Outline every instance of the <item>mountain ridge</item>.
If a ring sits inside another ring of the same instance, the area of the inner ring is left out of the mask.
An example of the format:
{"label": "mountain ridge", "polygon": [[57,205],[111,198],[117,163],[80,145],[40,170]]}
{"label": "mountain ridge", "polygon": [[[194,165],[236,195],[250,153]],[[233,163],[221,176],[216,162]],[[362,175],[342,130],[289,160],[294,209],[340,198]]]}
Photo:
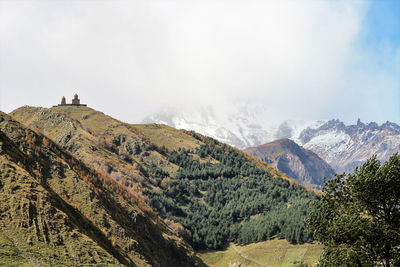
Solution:
{"label": "mountain ridge", "polygon": [[304,147],[311,150],[319,155],[331,165],[337,173],[348,172],[352,172],[354,168],[359,166],[375,154],[378,160],[385,161],[394,153],[400,151],[400,126],[394,123],[388,122],[379,125],[374,122],[365,124],[358,120],[357,124],[347,126],[342,122],[336,119],[329,121],[317,128],[313,129],[306,129],[294,140]]}
{"label": "mountain ridge", "polygon": [[318,188],[320,189],[324,182],[324,178],[331,179],[334,174],[334,170],[323,160],[311,151],[303,148],[298,145],[293,141],[289,139],[281,139],[255,147],[246,149],[244,151],[249,154],[258,158],[277,168],[300,183],[313,188]]}
{"label": "mountain ridge", "polygon": [[[351,172],[373,155],[376,154],[379,160],[386,161],[391,154],[400,151],[400,126],[392,122],[387,122],[380,125],[374,122],[364,124],[359,119],[355,125],[346,125],[337,119],[313,121],[299,121],[289,120],[278,123],[273,123],[266,118],[261,119],[264,113],[250,112],[245,108],[241,108],[233,112],[219,117],[206,109],[196,110],[190,113],[179,110],[168,110],[162,113],[156,113],[147,117],[145,121],[158,123],[162,122],[177,128],[196,131],[242,149],[258,146],[282,138],[288,138],[307,149],[311,150],[333,167],[336,173]],[[201,116],[202,112],[208,115]],[[211,121],[211,126],[206,125]]]}

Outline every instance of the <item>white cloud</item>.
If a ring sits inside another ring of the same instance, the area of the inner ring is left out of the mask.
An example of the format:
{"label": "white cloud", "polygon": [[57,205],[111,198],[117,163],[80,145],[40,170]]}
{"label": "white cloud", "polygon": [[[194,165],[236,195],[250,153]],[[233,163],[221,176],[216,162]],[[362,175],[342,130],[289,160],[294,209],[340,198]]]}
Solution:
{"label": "white cloud", "polygon": [[[134,122],[159,109],[164,103],[184,107],[199,104],[227,108],[231,103],[245,100],[256,105],[266,105],[270,116],[281,118],[319,118],[323,116],[335,116],[332,101],[342,89],[344,74],[355,59],[353,48],[366,10],[366,2],[346,1],[127,1],[15,2],[1,1],[0,6],[0,76],[0,109],[9,111],[24,104],[49,106],[57,102],[63,94],[69,99],[76,92],[80,94],[82,101],[95,108],[127,121]],[[361,86],[361,80],[356,80],[354,86]]]}

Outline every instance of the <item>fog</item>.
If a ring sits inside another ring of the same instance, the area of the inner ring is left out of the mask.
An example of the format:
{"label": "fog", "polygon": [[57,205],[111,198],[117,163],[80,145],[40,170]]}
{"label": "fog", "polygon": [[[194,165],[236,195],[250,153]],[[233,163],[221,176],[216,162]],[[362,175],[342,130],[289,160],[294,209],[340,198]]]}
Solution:
{"label": "fog", "polygon": [[371,3],[364,1],[302,1],[45,1],[0,1],[0,110],[8,112],[23,105],[42,106],[48,107],[58,103],[63,95],[70,101],[74,93],[78,93],[83,103],[127,122],[139,122],[146,116],[158,111],[165,105],[185,109],[201,106],[212,106],[217,113],[224,113],[240,105],[262,108],[264,116],[277,121],[287,119],[325,119],[338,118],[348,123],[356,120],[384,122],[388,120],[400,123],[400,43],[378,42],[372,47],[363,36],[369,31],[366,22]]}

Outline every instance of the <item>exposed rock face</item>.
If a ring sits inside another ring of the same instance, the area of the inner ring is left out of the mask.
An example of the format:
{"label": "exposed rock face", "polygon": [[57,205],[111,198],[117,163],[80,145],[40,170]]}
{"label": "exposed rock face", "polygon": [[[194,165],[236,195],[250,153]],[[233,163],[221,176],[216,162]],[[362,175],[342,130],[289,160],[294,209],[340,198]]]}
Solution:
{"label": "exposed rock face", "polygon": [[252,148],[245,149],[244,151],[249,154],[256,157],[277,168],[300,183],[313,188],[319,188],[323,183],[324,176],[328,179],[332,178],[334,174],[334,170],[326,162],[311,151],[303,148],[298,145],[293,141],[289,139],[281,139],[276,141]]}
{"label": "exposed rock face", "polygon": [[[0,111],[0,244],[12,249],[17,254],[2,254],[0,264],[29,264],[41,266],[75,266],[83,264],[141,266],[194,266],[193,252],[189,245],[176,236],[156,215],[133,201],[128,201],[127,195],[117,194],[118,184],[105,174],[98,173],[89,168],[81,161],[46,137],[23,126]],[[74,123],[61,116],[56,120],[52,120],[65,127],[66,136],[71,134],[70,141],[78,129]],[[65,145],[71,144],[67,140]]]}
{"label": "exposed rock face", "polygon": [[304,147],[311,150],[317,154],[332,166],[337,173],[347,172],[352,172],[355,167],[359,166],[375,154],[379,160],[386,161],[394,153],[400,151],[400,126],[394,123],[386,122],[380,126],[373,122],[366,124],[358,121],[356,125],[347,126],[338,120],[331,120],[315,129],[310,128],[305,130],[294,140]]}

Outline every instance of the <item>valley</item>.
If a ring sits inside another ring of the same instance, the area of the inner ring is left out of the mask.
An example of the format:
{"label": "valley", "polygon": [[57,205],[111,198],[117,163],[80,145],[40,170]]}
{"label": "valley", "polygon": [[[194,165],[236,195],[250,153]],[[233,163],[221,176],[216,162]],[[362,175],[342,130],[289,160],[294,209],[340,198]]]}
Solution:
{"label": "valley", "polygon": [[46,0],[24,1],[0,0],[0,171],[0,267],[109,267],[400,267],[400,0],[324,1],[307,0],[293,1],[196,1],[96,0],[52,1]]}
{"label": "valley", "polygon": [[[288,138],[246,150],[247,154],[238,149],[193,131],[181,130],[162,124],[127,124],[86,106],[59,106],[48,108],[24,106],[7,115],[3,113],[0,122],[1,151],[2,197],[6,199],[19,192],[23,192],[23,202],[1,202],[5,212],[1,220],[7,226],[9,220],[22,221],[14,227],[6,226],[1,233],[1,251],[5,263],[15,257],[22,264],[55,264],[72,265],[77,262],[135,266],[159,266],[166,258],[169,266],[230,266],[235,263],[250,266],[291,266],[301,262],[310,266],[317,262],[322,250],[307,230],[305,222],[311,203],[320,198],[320,192],[309,188],[321,188],[324,178],[333,176],[333,169],[315,153],[300,146]],[[76,244],[69,241],[70,236],[83,239]],[[44,214],[54,214],[56,210],[60,215],[53,217]],[[56,246],[55,250],[49,250],[49,245]]]}

